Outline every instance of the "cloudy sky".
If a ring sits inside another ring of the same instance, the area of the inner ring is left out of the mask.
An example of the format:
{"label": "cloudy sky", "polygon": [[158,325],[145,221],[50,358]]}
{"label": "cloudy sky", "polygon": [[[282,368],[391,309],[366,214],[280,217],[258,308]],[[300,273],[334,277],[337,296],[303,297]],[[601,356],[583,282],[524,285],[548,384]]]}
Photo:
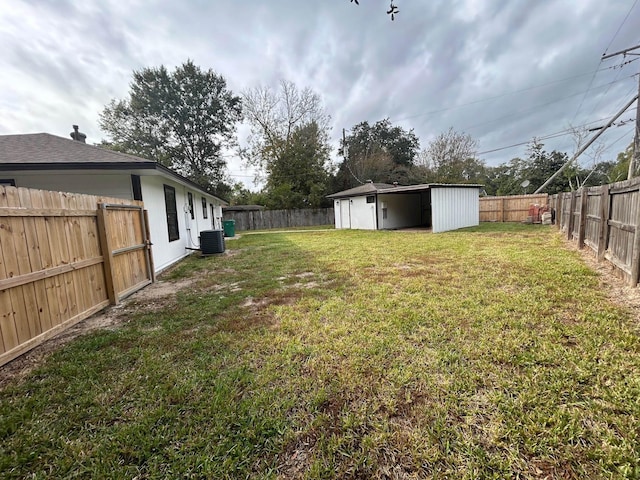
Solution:
{"label": "cloudy sky", "polygon": [[[276,86],[281,78],[312,88],[322,97],[333,124],[332,137],[336,145],[341,132],[364,120],[371,122],[386,118],[407,129],[413,128],[424,146],[438,134],[450,128],[473,135],[479,142],[481,157],[491,166],[525,154],[525,146],[502,148],[564,131],[572,125],[600,126],[635,95],[640,56],[618,57],[603,61],[600,56],[640,44],[640,3],[636,0],[394,0],[400,11],[393,23],[386,14],[388,0],[359,0],[359,6],[349,0],[100,0],[4,0],[0,13],[0,134],[45,132],[68,137],[72,124],[79,124],[92,144],[106,137],[98,125],[99,114],[110,99],[127,96],[132,70],[164,64],[171,69],[189,58],[204,68],[211,68],[225,77],[234,93],[258,85]],[[632,123],[612,128],[602,136],[606,150],[603,159],[612,159],[633,139]],[[230,175],[250,186],[252,173],[234,158],[229,158]],[[572,152],[574,148],[570,134],[544,140],[546,148]],[[631,108],[620,120],[634,119],[636,113]],[[239,136],[242,142],[249,129],[241,126]],[[586,166],[591,161],[586,155],[581,163]]]}

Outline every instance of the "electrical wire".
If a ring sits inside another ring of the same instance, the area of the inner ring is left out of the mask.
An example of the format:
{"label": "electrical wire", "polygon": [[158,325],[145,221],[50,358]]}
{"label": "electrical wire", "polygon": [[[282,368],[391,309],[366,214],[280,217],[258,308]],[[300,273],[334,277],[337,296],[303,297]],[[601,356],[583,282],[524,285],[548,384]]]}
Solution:
{"label": "electrical wire", "polygon": [[[622,101],[617,103],[617,107],[615,108],[615,112],[616,111],[620,110],[627,101],[631,93],[635,91],[638,88],[635,84],[622,96],[623,100]],[[561,144],[560,148],[561,150],[565,150],[569,148],[571,146],[567,143],[565,144]],[[607,117],[607,119],[614,115],[612,114]],[[639,74],[635,74],[631,76],[634,77],[638,75]],[[633,119],[630,121],[634,121]]]}
{"label": "electrical wire", "polygon": [[633,129],[626,131],[624,134],[614,141],[612,142],[601,151],[604,152],[610,149],[619,142],[630,134],[634,132],[634,129]]}
{"label": "electrical wire", "polygon": [[[585,92],[579,92],[574,94],[557,99],[552,101],[537,105],[531,108],[524,110],[520,110],[516,112],[496,118],[496,119],[491,120],[465,127],[463,130],[467,131],[471,129],[497,122],[518,115],[531,112],[539,109],[546,106],[563,101],[570,98],[580,95]],[[609,82],[610,83],[599,85],[593,89],[603,88],[612,83],[617,83],[615,82]],[[622,79],[616,81],[619,82],[627,78]]]}
{"label": "electrical wire", "polygon": [[[606,120],[611,117],[607,117],[589,122],[578,126],[565,129],[560,131],[547,134],[540,136],[536,136],[535,139],[540,141],[545,140],[556,138],[568,135],[573,133],[574,129],[578,129],[592,124],[601,122]],[[526,145],[532,142],[530,138],[529,140],[516,143],[509,145],[488,150],[476,153],[479,155],[495,152],[512,148],[519,146]]]}
{"label": "electrical wire", "polygon": [[604,53],[603,56],[607,54],[608,50],[617,36],[628,19],[631,13],[635,7],[639,0],[635,0],[625,17],[621,24],[620,24],[613,37],[610,41],[606,48]]}
{"label": "electrical wire", "polygon": [[[591,110],[587,116],[591,116],[601,105],[605,97],[611,88],[610,84],[605,91],[600,95],[600,98],[595,106]],[[627,65],[640,58],[635,58],[631,60],[623,63],[616,76],[613,81],[617,81],[622,74],[625,65]],[[624,97],[628,97],[628,94],[625,94]]]}
{"label": "electrical wire", "polygon": [[593,73],[595,77],[596,72],[617,68],[621,65],[615,65],[595,70],[594,72],[588,72],[565,78],[513,91],[494,96],[476,100],[461,104],[421,113],[404,117],[391,119],[395,122],[399,122],[423,116],[431,115],[467,106],[485,102],[501,98],[518,93],[520,93],[571,80],[592,74]]}
{"label": "electrical wire", "polygon": [[[608,44],[603,55],[604,56],[617,36],[620,31],[639,0],[635,0],[624,19],[616,31],[613,37]],[[593,74],[586,92],[579,105],[572,119],[571,123],[573,123],[586,99],[587,95],[590,90],[596,75],[599,70],[598,68]],[[602,65],[602,57],[599,61],[598,66]]]}
{"label": "electrical wire", "polygon": [[[596,69],[593,74],[591,78],[588,86],[586,92],[585,90],[584,95],[581,100],[575,113],[574,114],[570,123],[574,122],[592,86],[596,76],[597,72],[601,70],[597,69]],[[599,67],[602,63],[602,59],[600,59],[598,65]]]}

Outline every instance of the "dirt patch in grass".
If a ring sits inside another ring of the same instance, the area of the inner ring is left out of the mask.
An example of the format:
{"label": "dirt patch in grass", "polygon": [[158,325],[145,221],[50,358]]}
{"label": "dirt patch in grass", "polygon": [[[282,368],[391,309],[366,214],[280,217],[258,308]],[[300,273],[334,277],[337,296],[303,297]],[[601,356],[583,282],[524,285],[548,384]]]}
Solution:
{"label": "dirt patch in grass", "polygon": [[118,305],[109,307],[94,315],[80,322],[22,355],[0,368],[0,390],[9,382],[15,380],[20,381],[43,362],[49,355],[76,338],[101,329],[116,329],[130,320],[132,314],[140,310],[149,311],[159,311],[175,303],[175,294],[179,291],[194,285],[196,279],[185,279],[176,282],[158,281],[129,296]]}
{"label": "dirt patch in grass", "polygon": [[270,309],[271,306],[291,305],[295,304],[300,298],[301,294],[300,290],[294,289],[288,289],[280,291],[272,292],[260,298],[248,297],[240,305],[240,310],[235,310],[227,314],[224,319],[220,324],[221,331],[238,332],[261,327],[275,328],[278,324],[276,317]]}
{"label": "dirt patch in grass", "polygon": [[611,301],[630,310],[635,319],[640,319],[640,287],[631,287],[625,284],[625,282],[620,271],[607,261],[598,262],[597,258],[589,248],[579,250],[574,242],[566,242],[568,247],[578,252],[587,265],[598,274],[599,281],[600,285]]}
{"label": "dirt patch in grass", "polygon": [[305,474],[309,469],[313,455],[313,448],[315,444],[315,439],[305,436],[300,438],[295,442],[289,445],[282,454],[283,461],[278,467],[278,478],[283,480],[287,479],[300,479],[304,478]]}

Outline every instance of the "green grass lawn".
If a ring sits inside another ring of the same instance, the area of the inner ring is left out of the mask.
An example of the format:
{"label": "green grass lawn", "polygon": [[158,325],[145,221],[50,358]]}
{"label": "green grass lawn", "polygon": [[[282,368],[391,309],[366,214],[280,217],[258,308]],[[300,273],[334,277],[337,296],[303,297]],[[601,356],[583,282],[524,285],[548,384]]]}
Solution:
{"label": "green grass lawn", "polygon": [[638,322],[624,308],[614,305],[599,287],[598,278],[549,226],[483,224],[477,228],[441,234],[343,231],[250,235],[227,242],[228,255],[187,259],[165,277],[169,281],[198,280],[172,298],[141,309],[118,329],[101,331],[77,339],[46,359],[31,375],[0,390],[0,477],[5,478],[390,478],[639,478],[640,472],[640,348]]}

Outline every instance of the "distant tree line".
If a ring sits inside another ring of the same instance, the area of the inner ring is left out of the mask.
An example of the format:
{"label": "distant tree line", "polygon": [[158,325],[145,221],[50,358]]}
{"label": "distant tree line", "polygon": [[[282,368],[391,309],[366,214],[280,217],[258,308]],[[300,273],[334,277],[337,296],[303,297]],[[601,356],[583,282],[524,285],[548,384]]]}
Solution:
{"label": "distant tree line", "polygon": [[[291,82],[282,81],[277,89],[258,85],[237,95],[228,88],[226,79],[212,70],[203,70],[189,60],[171,72],[163,66],[134,71],[128,98],[110,101],[101,114],[100,125],[109,137],[100,144],[105,147],[158,161],[234,204],[261,204],[273,209],[318,208],[332,205],[326,195],[371,181],[404,185],[423,183],[468,183],[483,184],[486,195],[509,195],[531,193],[542,184],[568,160],[567,153],[554,150],[549,153],[539,141],[533,139],[524,158],[517,157],[502,165],[488,166],[479,158],[477,140],[452,128],[439,134],[423,148],[413,130],[394,125],[389,119],[381,119],[372,124],[365,120],[355,124],[340,139],[337,164],[332,163],[330,142],[331,120],[318,94],[307,88],[300,88]],[[594,161],[592,167],[587,169],[574,165],[567,167],[545,190],[551,194],[625,179],[632,148],[628,148],[612,161]],[[232,180],[226,171],[228,152],[235,152],[258,170],[264,188],[255,192]],[[251,130],[246,146],[241,149],[237,138],[237,125],[244,119],[250,124]]]}

